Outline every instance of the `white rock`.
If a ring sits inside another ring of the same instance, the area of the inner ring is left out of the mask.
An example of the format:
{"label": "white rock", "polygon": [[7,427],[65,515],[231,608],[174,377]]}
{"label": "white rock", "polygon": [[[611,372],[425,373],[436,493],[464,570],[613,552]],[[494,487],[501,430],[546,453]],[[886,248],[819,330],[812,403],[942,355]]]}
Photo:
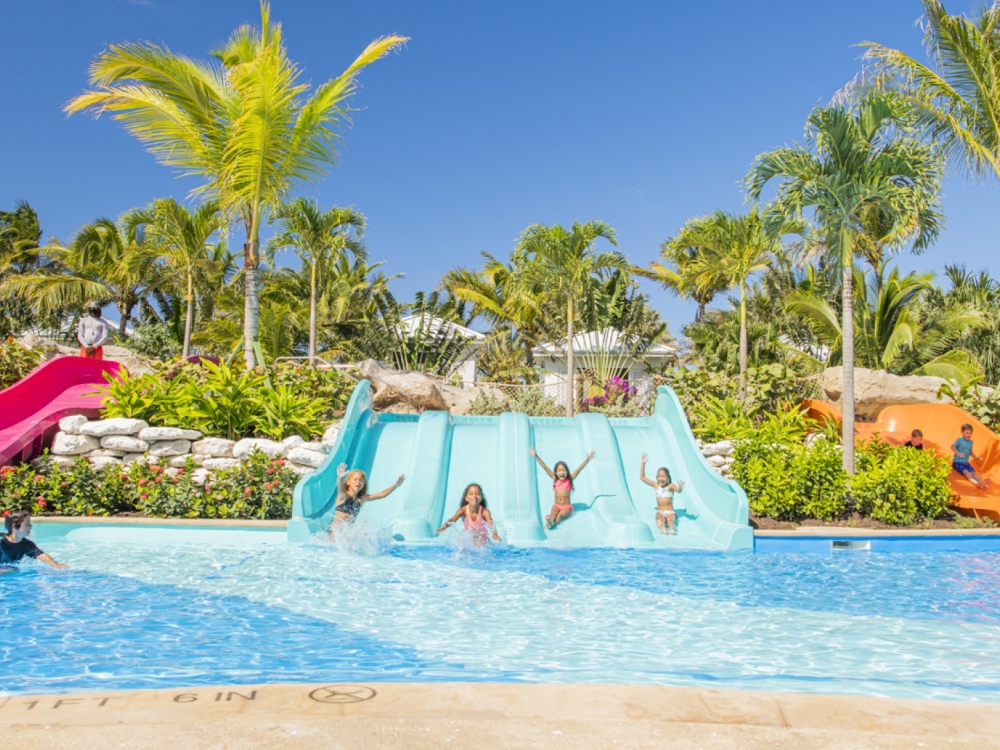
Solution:
{"label": "white rock", "polygon": [[143,453],[126,453],[122,460],[123,464],[127,466],[137,462],[148,465],[157,465],[160,459],[157,457],[149,456]]}
{"label": "white rock", "polygon": [[66,456],[79,455],[102,448],[100,442],[94,437],[83,435],[73,435],[63,432],[58,432],[55,436],[51,448],[51,453],[55,455],[62,455]]}
{"label": "white rock", "polygon": [[165,468],[163,473],[167,476],[173,478],[177,477],[179,475],[180,469],[176,467],[169,467]]}
{"label": "white rock", "polygon": [[202,437],[202,433],[196,430],[183,429],[174,427],[147,427],[139,432],[138,437],[143,440],[150,442],[169,440],[197,440]]}
{"label": "white rock", "polygon": [[57,455],[50,455],[48,456],[39,456],[32,460],[31,464],[36,467],[40,467],[47,464],[60,468],[69,468],[77,461],[73,457]]}
{"label": "white rock", "polygon": [[202,464],[202,468],[213,471],[233,468],[240,465],[240,460],[233,458],[206,458]]}
{"label": "white rock", "polygon": [[119,450],[107,449],[101,448],[103,449],[95,450],[83,455],[87,458],[111,457],[120,458],[127,452]]}
{"label": "white rock", "polygon": [[110,435],[101,439],[101,447],[107,449],[123,451],[129,453],[142,453],[149,449],[149,445],[146,441],[127,435]]}
{"label": "white rock", "polygon": [[326,458],[325,454],[315,451],[308,450],[303,448],[294,448],[285,455],[290,461],[313,468],[319,467]]}
{"label": "white rock", "polygon": [[718,455],[707,456],[708,463],[714,468],[720,468],[725,465],[725,457]]}
{"label": "white rock", "polygon": [[150,445],[148,451],[151,456],[168,457],[183,455],[191,452],[191,442],[188,440],[166,440],[156,442]]}
{"label": "white rock", "polygon": [[171,457],[167,462],[169,466],[176,468],[185,468],[188,459],[191,459],[195,466],[201,466],[206,457],[190,454],[184,454],[179,456]]}
{"label": "white rock", "polygon": [[216,437],[211,437],[194,442],[192,446],[192,452],[197,455],[224,458],[232,458],[235,441]]}
{"label": "white rock", "polygon": [[331,444],[327,444],[317,441],[313,441],[304,443],[298,447],[300,448],[325,454],[329,453],[331,449]]}
{"label": "white rock", "polygon": [[94,468],[99,470],[103,470],[110,466],[122,466],[122,460],[114,457],[96,457],[88,459]]}
{"label": "white rock", "polygon": [[114,435],[134,435],[148,427],[148,423],[142,420],[126,418],[114,418],[112,419],[88,422],[79,428],[81,434],[99,437]]}
{"label": "white rock", "polygon": [[285,468],[289,469],[300,476],[311,474],[315,471],[316,468],[291,462],[286,464]]}
{"label": "white rock", "polygon": [[294,435],[289,437],[284,438],[281,442],[287,449],[291,449],[299,447],[303,445],[306,441],[298,435]]}
{"label": "white rock", "polygon": [[237,442],[233,448],[233,455],[237,458],[245,458],[249,457],[255,448],[263,453],[270,458],[277,458],[283,456],[286,450],[286,446],[273,440],[258,438],[247,438]]}
{"label": "white rock", "polygon": [[332,447],[335,444],[340,430],[340,422],[335,422],[326,429],[323,435],[321,442]]}
{"label": "white rock", "polygon": [[64,432],[73,435],[79,435],[81,427],[89,422],[88,418],[82,415],[73,415],[62,418],[59,422],[59,429]]}
{"label": "white rock", "polygon": [[734,447],[733,441],[729,440],[724,440],[714,443],[704,444],[701,448],[702,453],[707,457],[716,456],[728,456],[732,454]]}
{"label": "white rock", "polygon": [[198,469],[192,473],[192,481],[196,484],[201,485],[205,483],[207,479],[211,476],[211,472],[205,469]]}

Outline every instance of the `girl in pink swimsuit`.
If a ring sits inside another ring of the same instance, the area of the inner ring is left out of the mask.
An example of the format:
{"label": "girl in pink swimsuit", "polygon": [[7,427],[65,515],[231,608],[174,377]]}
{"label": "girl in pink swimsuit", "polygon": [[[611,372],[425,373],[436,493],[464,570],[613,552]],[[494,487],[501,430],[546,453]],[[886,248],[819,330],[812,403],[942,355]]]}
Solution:
{"label": "girl in pink swimsuit", "polygon": [[456,522],[459,518],[463,518],[463,527],[472,534],[473,542],[476,546],[484,546],[488,544],[490,531],[494,541],[500,542],[501,540],[495,528],[491,514],[486,505],[486,500],[480,485],[473,483],[466,487],[460,507],[456,513],[438,529],[436,533],[441,533]]}
{"label": "girl in pink swimsuit", "polygon": [[566,463],[562,461],[556,462],[554,471],[548,467],[545,463],[537,454],[533,447],[528,450],[552,480],[555,499],[549,515],[545,519],[546,528],[551,529],[572,515],[573,511],[571,496],[574,481],[580,472],[594,457],[595,453],[591,451],[577,469],[571,474]]}

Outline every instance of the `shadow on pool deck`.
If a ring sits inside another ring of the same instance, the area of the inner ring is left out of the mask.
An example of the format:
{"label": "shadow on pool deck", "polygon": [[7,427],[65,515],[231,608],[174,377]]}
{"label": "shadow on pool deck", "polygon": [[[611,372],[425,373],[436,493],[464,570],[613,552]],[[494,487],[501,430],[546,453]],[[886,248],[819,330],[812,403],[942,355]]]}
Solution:
{"label": "shadow on pool deck", "polygon": [[435,748],[611,747],[760,748],[1000,748],[1000,706],[951,702],[621,685],[548,685],[375,683],[346,685],[269,685],[61,695],[0,697],[0,727],[9,744],[81,749],[125,746],[130,748],[195,747],[369,748],[376,747]]}

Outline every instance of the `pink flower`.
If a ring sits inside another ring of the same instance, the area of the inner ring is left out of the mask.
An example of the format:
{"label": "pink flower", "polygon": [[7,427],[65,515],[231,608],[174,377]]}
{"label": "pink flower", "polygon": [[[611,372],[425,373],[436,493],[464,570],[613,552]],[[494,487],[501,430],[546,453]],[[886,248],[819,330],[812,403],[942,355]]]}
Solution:
{"label": "pink flower", "polygon": [[244,490],[244,492],[245,496],[249,496],[253,492],[252,488],[248,487]]}
{"label": "pink flower", "polygon": [[47,507],[47,501],[42,497],[40,496],[36,498],[36,502],[38,503],[39,507],[43,508],[43,509]]}
{"label": "pink flower", "polygon": [[41,482],[45,480],[45,477],[41,475],[35,475],[33,479],[36,482]]}
{"label": "pink flower", "polygon": [[15,471],[14,467],[10,466],[5,466],[0,469],[0,477],[5,477],[14,472]]}
{"label": "pink flower", "polygon": [[267,467],[266,472],[269,475],[273,475],[274,473],[274,469],[272,468],[268,468]]}
{"label": "pink flower", "polygon": [[140,500],[144,500],[148,498],[148,494],[146,493],[140,493],[139,498]]}
{"label": "pink flower", "polygon": [[61,481],[60,483],[60,487],[63,488],[67,486],[68,482],[64,481]]}
{"label": "pink flower", "polygon": [[158,476],[153,480],[155,484],[156,483],[160,483],[162,478],[163,477]]}
{"label": "pink flower", "polygon": [[137,481],[137,485],[141,487],[145,485],[147,480],[143,478],[141,478]]}
{"label": "pink flower", "polygon": [[4,509],[2,513],[0,513],[0,517],[5,517],[9,515],[10,511],[8,509]]}

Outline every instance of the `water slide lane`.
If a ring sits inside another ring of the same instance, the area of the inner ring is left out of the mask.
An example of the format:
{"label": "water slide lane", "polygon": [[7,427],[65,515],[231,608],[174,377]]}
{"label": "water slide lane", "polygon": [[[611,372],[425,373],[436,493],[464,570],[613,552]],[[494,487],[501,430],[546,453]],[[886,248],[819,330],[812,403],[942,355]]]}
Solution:
{"label": "water slide lane", "polygon": [[98,395],[90,395],[97,385],[106,385],[104,374],[117,374],[119,367],[117,362],[92,360],[79,357],[59,357],[43,364],[27,376],[0,392],[0,466],[16,460],[27,460],[41,453],[43,445],[51,440],[58,428],[58,421],[65,416],[80,414],[93,418],[98,418],[102,397]]}
{"label": "water slide lane", "polygon": [[[495,520],[509,542],[519,545],[546,544],[561,546],[652,546],[735,549],[752,547],[752,532],[746,524],[746,499],[741,490],[712,471],[698,450],[683,414],[660,408],[668,389],[661,389],[654,418],[610,421],[600,414],[584,414],[573,418],[529,418],[522,414],[504,414],[498,417],[453,417],[445,412],[427,412],[419,416],[376,414],[371,407],[370,385],[365,380],[356,389],[347,408],[338,440],[322,467],[297,485],[289,529],[290,541],[304,541],[330,522],[337,464],[368,471],[370,491],[377,492],[392,484],[400,472],[408,474],[406,483],[387,498],[365,504],[358,521],[376,528],[389,527],[396,539],[411,542],[444,541],[446,535],[434,536],[434,530],[458,509],[463,489],[471,482],[481,483]],[[678,505],[692,509],[676,537],[662,537],[655,528],[653,490],[638,482],[638,460],[643,451],[651,453],[651,465],[684,466],[677,476],[689,484]],[[573,517],[553,530],[543,531],[542,520],[553,504],[552,481],[528,453],[532,445],[551,468],[561,459],[574,471],[592,449],[597,455],[575,481]]]}

